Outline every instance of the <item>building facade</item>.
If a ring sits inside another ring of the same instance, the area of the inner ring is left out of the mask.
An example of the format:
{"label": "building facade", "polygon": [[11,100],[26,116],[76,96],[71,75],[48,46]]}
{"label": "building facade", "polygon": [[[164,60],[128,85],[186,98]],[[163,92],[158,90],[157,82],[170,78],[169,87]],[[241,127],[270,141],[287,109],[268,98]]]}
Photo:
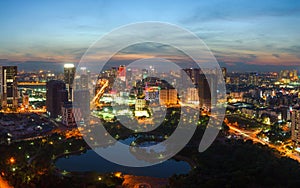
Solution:
{"label": "building facade", "polygon": [[0,66],[0,87],[1,85],[0,92],[0,96],[1,108],[5,110],[9,109],[14,111],[17,110],[18,104],[18,98],[17,81],[16,76],[17,78],[17,66]]}
{"label": "building facade", "polygon": [[291,130],[291,134],[292,132],[291,137],[293,142],[297,145],[299,145],[300,141],[300,129],[299,131],[300,127],[300,109],[293,109],[292,113]]}
{"label": "building facade", "polygon": [[57,80],[52,80],[48,82],[47,81],[46,90],[46,104],[47,112],[51,118],[57,118],[57,117],[62,115],[61,112],[61,108],[64,103],[68,101],[68,93],[66,89],[66,85],[63,81]]}
{"label": "building facade", "polygon": [[76,121],[80,121],[82,117],[81,114],[80,108],[74,107],[73,106],[71,102],[65,102],[62,107],[61,109],[62,117],[62,124],[63,124],[68,127],[74,126],[78,125],[76,123]]}
{"label": "building facade", "polygon": [[76,70],[75,66],[73,65],[75,64],[65,64],[64,67],[64,82],[65,82],[68,93],[68,100],[71,101],[73,100],[73,86]]}
{"label": "building facade", "polygon": [[164,105],[168,106],[170,105],[174,105],[178,104],[178,99],[177,90],[175,89],[161,89],[160,92],[159,97],[160,105]]}
{"label": "building facade", "polygon": [[73,102],[75,106],[77,106],[80,111],[82,119],[83,119],[85,123],[89,122],[90,112],[90,94],[89,90],[85,89],[86,90],[75,90],[74,93],[74,100]]}

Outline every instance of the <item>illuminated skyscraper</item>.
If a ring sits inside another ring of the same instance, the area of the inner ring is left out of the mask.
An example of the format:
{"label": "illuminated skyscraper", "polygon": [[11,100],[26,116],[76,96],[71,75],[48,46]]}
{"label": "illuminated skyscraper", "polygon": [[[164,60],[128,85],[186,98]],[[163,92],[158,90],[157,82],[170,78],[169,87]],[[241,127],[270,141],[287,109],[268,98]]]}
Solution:
{"label": "illuminated skyscraper", "polygon": [[120,65],[118,69],[118,77],[123,81],[125,81],[126,77],[126,67],[124,65]]}
{"label": "illuminated skyscraper", "polygon": [[0,98],[1,106],[3,109],[7,109],[16,110],[18,106],[18,101],[17,82],[16,78],[17,74],[17,66],[0,66]]}
{"label": "illuminated skyscraper", "polygon": [[199,93],[197,88],[187,88],[186,102],[188,103],[192,103],[199,104]]}
{"label": "illuminated skyscraper", "polygon": [[292,132],[291,137],[292,141],[298,145],[299,145],[300,141],[300,110],[298,109],[293,109],[292,113],[291,130],[291,134]]}
{"label": "illuminated skyscraper", "polygon": [[85,89],[77,90],[77,88],[74,92],[74,104],[80,112],[81,116],[85,122],[89,122],[90,108],[90,93],[88,89]]}
{"label": "illuminated skyscraper", "polygon": [[72,126],[76,126],[76,121],[79,121],[81,118],[81,112],[79,108],[75,107],[74,106],[71,102],[66,102],[62,105],[61,109],[62,117],[62,124],[63,124],[68,127]]}
{"label": "illuminated skyscraper", "polygon": [[[186,74],[191,80],[193,84],[197,87],[199,83],[199,75],[201,74],[201,70],[196,68],[191,68],[189,69],[183,69],[181,73],[182,74]],[[184,84],[186,83],[185,76],[181,76],[182,80],[183,78],[182,83]]]}
{"label": "illuminated skyscraper", "polygon": [[178,104],[178,97],[177,90],[175,89],[161,89],[159,95],[159,101],[161,105],[167,105],[165,106],[174,105]]}
{"label": "illuminated skyscraper", "polygon": [[89,83],[89,77],[87,73],[88,73],[86,69],[86,67],[81,67],[80,83],[80,89],[88,89]]}
{"label": "illuminated skyscraper", "polygon": [[73,86],[75,74],[76,69],[74,65],[75,64],[64,64],[64,82],[65,82],[68,93],[68,100],[71,101],[73,100]]}

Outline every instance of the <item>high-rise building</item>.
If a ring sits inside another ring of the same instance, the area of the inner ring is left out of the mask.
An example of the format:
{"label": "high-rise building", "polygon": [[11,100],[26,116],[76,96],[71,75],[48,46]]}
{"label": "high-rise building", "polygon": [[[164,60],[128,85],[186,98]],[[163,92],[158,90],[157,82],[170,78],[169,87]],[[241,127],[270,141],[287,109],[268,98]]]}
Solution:
{"label": "high-rise building", "polygon": [[79,111],[80,109],[81,117],[83,118],[84,122],[89,122],[90,110],[90,93],[88,89],[84,89],[86,90],[75,90],[74,93],[74,106],[78,107]]}
{"label": "high-rise building", "polygon": [[145,109],[146,107],[146,100],[144,99],[136,99],[135,106],[135,110],[137,111],[141,111]]}
{"label": "high-rise building", "polygon": [[65,82],[68,93],[68,100],[71,101],[73,100],[73,86],[75,75],[76,69],[74,65],[75,64],[64,64],[64,82]]}
{"label": "high-rise building", "polygon": [[248,80],[248,85],[257,86],[258,84],[258,74],[255,72],[251,72],[253,73],[249,73]]}
{"label": "high-rise building", "polygon": [[24,94],[23,92],[22,98],[22,102],[25,109],[26,107],[26,110],[29,106],[29,95],[26,91]]}
{"label": "high-rise building", "polygon": [[292,113],[291,130],[291,134],[292,132],[291,137],[293,142],[297,145],[299,145],[300,141],[300,110],[298,109],[293,109]]}
{"label": "high-rise building", "polygon": [[134,81],[133,76],[132,69],[131,68],[127,68],[126,71],[126,86],[127,88],[131,88],[133,85],[133,79]]}
{"label": "high-rise building", "polygon": [[62,124],[63,124],[68,127],[72,126],[76,126],[76,121],[82,120],[81,119],[81,112],[79,108],[73,106],[71,102],[65,102],[62,106],[61,110],[62,112]]}
{"label": "high-rise building", "polygon": [[[189,69],[183,69],[181,73],[182,74],[186,74],[191,80],[193,84],[197,87],[199,83],[199,76],[201,72],[201,70],[196,68],[191,68]],[[183,78],[182,82],[183,86],[186,82],[186,76],[181,76],[182,80]]]}
{"label": "high-rise building", "polygon": [[46,103],[47,113],[48,113],[50,117],[55,118],[62,115],[61,112],[61,108],[64,103],[68,101],[68,93],[66,89],[66,85],[63,81],[57,80],[52,80],[48,82],[47,81],[46,90],[47,88],[46,95]]}
{"label": "high-rise building", "polygon": [[145,99],[147,100],[154,101],[158,101],[159,99],[159,92],[160,88],[157,86],[152,86],[145,88],[145,92],[144,90],[145,95]]}
{"label": "high-rise building", "polygon": [[[187,94],[188,94],[190,99],[198,99],[200,106],[201,107],[205,106],[206,107],[210,107],[211,105],[211,100],[217,98],[213,95],[215,95],[217,91],[217,84],[220,77],[218,77],[214,71],[215,70],[206,70],[207,73],[205,75],[201,69],[193,68],[189,68],[191,69],[184,69],[182,70],[182,74],[186,74],[191,80],[194,85],[195,85],[195,89],[190,89]],[[225,74],[226,76],[226,69],[222,69],[224,75]],[[198,89],[198,96],[194,93],[196,88],[197,91]],[[185,78],[182,83],[184,85],[186,82]],[[193,102],[198,101],[196,100],[192,100]],[[182,77],[183,79],[185,77],[183,75]],[[187,97],[186,100],[188,100]],[[213,91],[212,93],[210,92]]]}
{"label": "high-rise building", "polygon": [[89,88],[88,85],[89,81],[88,76],[87,74],[82,74],[80,77],[81,90],[82,89],[88,89]]}
{"label": "high-rise building", "polygon": [[81,90],[83,89],[84,90],[89,88],[89,80],[90,80],[89,76],[90,72],[88,71],[86,67],[81,67],[80,70],[80,76],[78,76],[75,78],[76,86],[75,88],[78,90],[78,89]]}
{"label": "high-rise building", "polygon": [[281,82],[285,82],[294,81],[298,80],[298,75],[297,70],[282,70],[279,74],[279,79]]}
{"label": "high-rise building", "polygon": [[174,105],[178,104],[178,99],[177,90],[175,89],[161,89],[159,95],[159,100],[161,105]]}
{"label": "high-rise building", "polygon": [[118,77],[123,81],[125,81],[126,77],[126,67],[124,65],[120,65],[118,68]]}
{"label": "high-rise building", "polygon": [[[198,86],[199,92],[199,99],[200,107],[204,107],[203,106],[207,107],[211,107],[211,100],[215,98],[216,91],[217,85],[217,77],[213,74],[208,75],[200,74],[199,77],[199,82]],[[212,90],[212,94],[211,92]]]}
{"label": "high-rise building", "polygon": [[186,100],[186,104],[187,103],[199,104],[199,93],[197,88],[187,88]]}
{"label": "high-rise building", "polygon": [[0,66],[0,100],[2,109],[10,109],[15,111],[17,109],[18,105],[18,99],[17,82],[16,78],[17,74],[17,66]]}

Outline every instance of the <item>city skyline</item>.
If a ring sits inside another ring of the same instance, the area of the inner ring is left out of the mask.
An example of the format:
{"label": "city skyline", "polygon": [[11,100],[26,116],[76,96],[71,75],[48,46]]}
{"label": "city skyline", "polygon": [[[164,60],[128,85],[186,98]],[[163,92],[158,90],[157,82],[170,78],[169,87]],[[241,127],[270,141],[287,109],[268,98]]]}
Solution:
{"label": "city skyline", "polygon": [[[141,184],[156,187],[156,177],[164,181],[159,187],[167,186],[176,187],[181,184],[172,180],[172,174],[184,174],[176,177],[187,185],[195,184],[184,180],[186,176],[200,182],[207,180],[197,178],[201,156],[208,154],[212,157],[229,155],[229,160],[235,159],[237,165],[224,161],[223,156],[221,162],[230,166],[220,170],[226,174],[235,165],[240,172],[244,160],[240,160],[240,154],[236,155],[234,151],[246,150],[255,154],[248,155],[249,165],[246,169],[257,168],[252,184],[265,185],[265,178],[261,180],[255,177],[262,177],[260,169],[266,167],[275,160],[281,163],[280,167],[289,166],[300,170],[300,139],[298,131],[300,125],[299,121],[300,83],[297,70],[283,70],[279,73],[258,73],[254,72],[228,73],[226,68],[222,67],[222,75],[216,76],[214,68],[206,71],[210,74],[206,75],[199,69],[183,69],[179,72],[171,71],[168,77],[172,82],[166,81],[166,73],[159,72],[153,67],[138,70],[122,65],[104,70],[99,74],[92,73],[85,67],[80,67],[81,74],[76,76],[74,64],[64,64],[64,71],[59,73],[48,71],[29,72],[23,71],[16,74],[17,67],[7,65],[6,69],[14,69],[15,77],[4,77],[2,82],[17,83],[17,108],[2,108],[0,122],[1,148],[6,150],[0,160],[8,162],[1,164],[2,171],[0,180],[17,187],[32,184],[42,187],[60,186],[65,183],[82,187],[90,183],[96,185],[100,183],[107,185],[111,184],[124,186],[129,183],[131,187]],[[216,138],[226,142],[215,141],[210,147],[232,147],[229,152],[217,154],[215,148],[213,153],[209,154],[209,150],[201,153],[196,149],[205,136],[204,128],[208,129],[209,119],[214,118],[212,100],[217,83],[224,79],[227,90],[225,99],[217,100],[219,104],[226,104],[226,114],[219,129],[220,133]],[[174,135],[173,131],[180,131],[193,124],[196,129],[194,136],[185,138],[190,139],[190,143],[182,139],[175,145],[183,145],[182,150],[172,158],[167,158],[172,151],[168,150],[168,144],[164,144],[150,153],[138,153],[131,147],[150,147],[165,143]],[[289,182],[282,181],[280,185],[298,184],[298,173],[291,173],[283,178]],[[111,155],[119,156],[126,146],[135,161],[129,162],[128,154],[117,160],[111,160]],[[82,171],[83,181],[79,182],[58,178],[63,176],[76,178],[77,171]],[[151,172],[152,167],[138,168],[132,171],[130,167],[148,164],[154,165],[155,170]],[[240,182],[226,180],[226,183],[243,185],[246,181]],[[105,128],[105,132],[95,132],[101,125]],[[251,156],[259,156],[263,162],[257,163],[257,158],[251,159]],[[118,142],[127,142],[131,144],[118,147]],[[99,154],[100,149],[106,152],[109,156]],[[116,148],[116,153],[109,153],[110,148]],[[10,101],[4,97],[1,102],[5,104]],[[278,182],[272,175],[272,185]],[[188,78],[193,82],[190,86],[186,83]],[[85,161],[92,161],[98,164],[90,165]],[[49,182],[48,173],[55,179]],[[25,181],[18,183],[19,179],[26,177]],[[198,113],[188,115],[192,110]],[[45,168],[39,161],[49,166]],[[42,143],[44,149],[37,147]],[[99,155],[104,158],[93,159]],[[72,165],[75,159],[78,165]],[[24,165],[30,167],[24,171]],[[91,175],[89,171],[94,171],[95,175]],[[282,171],[274,172],[282,175]],[[267,153],[268,158],[263,157]],[[183,91],[179,89],[186,87]]]}
{"label": "city skyline", "polygon": [[55,1],[13,1],[0,1],[0,153],[0,188],[97,187],[151,188],[182,187],[299,187],[300,161],[300,50],[299,40],[300,2],[295,0],[255,0],[167,1],[123,1],[119,0]]}
{"label": "city skyline", "polygon": [[[65,1],[61,2],[51,2],[46,1],[37,3],[33,1],[19,2],[1,2],[1,21],[3,28],[0,32],[0,63],[11,63],[32,62],[36,63],[51,62],[48,66],[53,63],[78,62],[83,54],[92,43],[115,28],[131,23],[145,21],[157,21],[168,22],[190,30],[205,42],[215,55],[219,63],[233,70],[258,69],[261,65],[264,70],[280,68],[286,66],[298,66],[300,61],[298,40],[299,36],[298,31],[300,26],[296,24],[299,20],[300,4],[296,1],[253,1],[249,2],[243,1],[230,1],[188,2],[172,1],[161,2],[157,1],[151,2],[128,2],[116,1],[108,2],[104,1],[72,2]],[[131,50],[139,52],[135,55],[145,57],[149,51],[137,46]],[[123,55],[121,59],[131,60],[129,56]]]}

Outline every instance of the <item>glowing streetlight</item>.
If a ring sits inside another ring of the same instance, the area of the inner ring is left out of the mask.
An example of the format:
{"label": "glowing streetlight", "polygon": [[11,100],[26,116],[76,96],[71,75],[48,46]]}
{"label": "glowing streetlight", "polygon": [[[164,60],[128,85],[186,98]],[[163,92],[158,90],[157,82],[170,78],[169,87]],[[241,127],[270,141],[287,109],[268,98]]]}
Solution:
{"label": "glowing streetlight", "polygon": [[9,160],[10,163],[13,164],[16,162],[14,157],[11,157]]}
{"label": "glowing streetlight", "polygon": [[115,177],[120,178],[122,177],[122,173],[120,172],[115,172],[114,176],[115,174]]}

